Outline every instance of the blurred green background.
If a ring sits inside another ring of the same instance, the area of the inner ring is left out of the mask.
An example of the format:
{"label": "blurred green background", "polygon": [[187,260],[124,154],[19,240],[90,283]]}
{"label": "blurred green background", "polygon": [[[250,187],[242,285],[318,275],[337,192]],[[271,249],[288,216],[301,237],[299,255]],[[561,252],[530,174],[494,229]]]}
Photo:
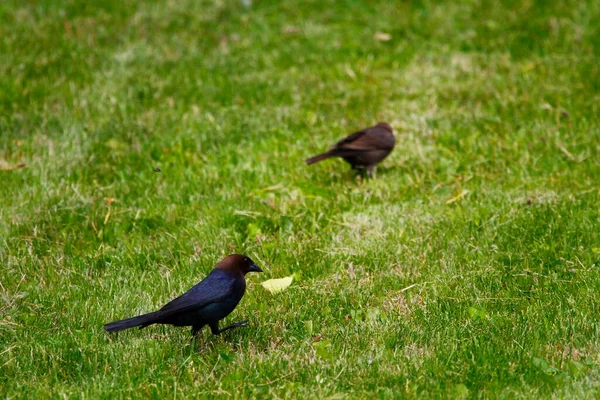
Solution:
{"label": "blurred green background", "polygon": [[[9,398],[230,397],[377,398],[597,398],[599,389],[599,198],[600,158],[599,100],[600,2],[592,1],[186,1],[8,1],[0,2],[0,393]],[[251,326],[215,338],[206,330],[193,342],[187,329],[157,326],[109,337],[101,328],[105,322],[153,310],[202,279],[220,258],[235,251],[251,255],[266,272],[250,278],[246,296],[228,321],[250,318]],[[397,131],[397,148],[378,168],[376,180],[358,180],[340,159],[307,167],[302,162],[347,134],[379,121],[388,121]],[[260,280],[296,275],[290,289],[273,295],[260,286]]]}

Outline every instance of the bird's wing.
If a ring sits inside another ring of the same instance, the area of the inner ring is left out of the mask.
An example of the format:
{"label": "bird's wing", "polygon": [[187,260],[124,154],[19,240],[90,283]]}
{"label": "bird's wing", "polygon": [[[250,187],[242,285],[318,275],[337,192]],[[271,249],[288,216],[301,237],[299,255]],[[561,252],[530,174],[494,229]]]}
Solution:
{"label": "bird's wing", "polygon": [[364,129],[359,131],[355,132],[337,142],[334,147],[344,147],[344,148],[352,145],[352,143],[359,139],[362,136],[366,133]]}
{"label": "bird's wing", "polygon": [[[369,150],[381,150],[388,149],[393,146],[387,138],[389,134],[386,130],[378,127],[370,127],[354,133],[336,143],[336,148],[339,148],[349,150],[358,150],[362,151]],[[391,139],[393,142],[393,135]]]}
{"label": "bird's wing", "polygon": [[213,270],[206,278],[182,295],[169,302],[158,311],[162,317],[165,316],[177,314],[181,312],[204,307],[207,305],[221,301],[229,296],[233,293],[236,277],[229,274],[223,271],[217,270]]}

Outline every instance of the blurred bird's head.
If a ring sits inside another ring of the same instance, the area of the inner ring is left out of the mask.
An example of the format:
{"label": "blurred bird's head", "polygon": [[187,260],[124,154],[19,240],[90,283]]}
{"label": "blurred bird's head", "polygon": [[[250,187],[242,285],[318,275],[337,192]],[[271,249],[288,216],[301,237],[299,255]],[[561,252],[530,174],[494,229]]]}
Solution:
{"label": "blurred bird's head", "polygon": [[378,123],[377,123],[376,127],[388,130],[389,132],[393,133],[393,128],[388,123],[384,122],[380,122]]}
{"label": "blurred bird's head", "polygon": [[240,273],[244,275],[249,272],[263,272],[261,268],[256,265],[252,259],[246,256],[238,254],[233,254],[226,257],[217,264],[215,268],[225,270],[236,273]]}

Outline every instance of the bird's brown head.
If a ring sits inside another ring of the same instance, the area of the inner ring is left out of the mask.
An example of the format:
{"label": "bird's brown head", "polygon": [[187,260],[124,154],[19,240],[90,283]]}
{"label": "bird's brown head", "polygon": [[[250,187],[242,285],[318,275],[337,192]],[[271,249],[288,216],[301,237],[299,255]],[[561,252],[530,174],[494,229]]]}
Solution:
{"label": "bird's brown head", "polygon": [[249,272],[263,272],[261,268],[257,266],[251,258],[243,255],[237,254],[233,254],[226,257],[217,264],[215,268],[228,271],[235,273],[244,275]]}
{"label": "bird's brown head", "polygon": [[393,129],[390,124],[389,124],[385,122],[379,122],[376,126],[376,127],[388,130],[388,131],[393,133]]}

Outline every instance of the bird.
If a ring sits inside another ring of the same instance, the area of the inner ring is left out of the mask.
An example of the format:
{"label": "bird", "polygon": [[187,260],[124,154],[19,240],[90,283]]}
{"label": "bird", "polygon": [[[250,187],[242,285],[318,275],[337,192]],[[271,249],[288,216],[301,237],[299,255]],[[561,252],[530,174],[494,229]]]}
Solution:
{"label": "bird", "polygon": [[194,338],[205,325],[209,326],[213,335],[218,335],[230,329],[247,326],[248,320],[241,321],[220,329],[219,322],[231,313],[235,309],[245,292],[246,286],[245,275],[249,272],[264,272],[250,257],[238,254],[233,254],[223,258],[204,279],[182,295],[169,302],[157,311],[122,320],[112,322],[104,325],[104,329],[109,332],[116,332],[135,327],[143,328],[155,324],[167,324],[175,326],[191,326],[191,333]]}
{"label": "bird", "polygon": [[369,127],[353,133],[336,143],[331,150],[305,160],[306,164],[310,165],[332,157],[340,157],[350,164],[353,169],[359,172],[366,170],[369,177],[372,177],[376,165],[389,155],[394,148],[395,144],[395,139],[392,128],[387,122],[380,122],[373,126]]}

